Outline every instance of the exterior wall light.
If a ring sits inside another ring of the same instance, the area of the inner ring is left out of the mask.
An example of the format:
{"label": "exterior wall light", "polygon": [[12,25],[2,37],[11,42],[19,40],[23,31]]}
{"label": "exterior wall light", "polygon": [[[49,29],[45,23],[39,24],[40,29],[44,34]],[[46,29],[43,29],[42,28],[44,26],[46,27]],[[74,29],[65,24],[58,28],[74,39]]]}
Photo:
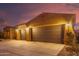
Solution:
{"label": "exterior wall light", "polygon": [[29,28],[26,28],[26,31],[29,31]]}
{"label": "exterior wall light", "polygon": [[73,26],[69,23],[65,25],[68,27]]}
{"label": "exterior wall light", "polygon": [[16,29],[16,32],[18,32],[18,29]]}
{"label": "exterior wall light", "polygon": [[32,26],[29,26],[29,28],[32,28]]}
{"label": "exterior wall light", "polygon": [[71,23],[67,23],[66,25],[66,29],[69,33],[70,32],[72,28],[72,24]]}
{"label": "exterior wall light", "polygon": [[34,28],[31,26],[30,26],[26,28],[26,31],[29,31],[30,28]]}

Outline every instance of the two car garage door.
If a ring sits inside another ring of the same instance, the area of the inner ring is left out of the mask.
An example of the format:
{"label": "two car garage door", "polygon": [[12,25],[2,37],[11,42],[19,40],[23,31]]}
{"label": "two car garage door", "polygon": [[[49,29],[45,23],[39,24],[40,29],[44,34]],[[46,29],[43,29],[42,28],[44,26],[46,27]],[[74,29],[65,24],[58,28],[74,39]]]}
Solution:
{"label": "two car garage door", "polygon": [[64,41],[64,25],[53,25],[55,26],[50,26],[38,27],[32,28],[32,34],[31,32],[32,36],[32,41],[36,41],[47,42],[59,43],[63,43]]}

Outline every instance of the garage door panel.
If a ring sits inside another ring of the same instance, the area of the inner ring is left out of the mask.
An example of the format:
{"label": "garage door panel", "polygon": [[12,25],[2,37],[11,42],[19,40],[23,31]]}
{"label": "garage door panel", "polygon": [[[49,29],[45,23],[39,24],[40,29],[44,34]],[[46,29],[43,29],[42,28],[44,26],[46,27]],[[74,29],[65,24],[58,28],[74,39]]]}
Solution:
{"label": "garage door panel", "polygon": [[61,41],[62,35],[61,37],[62,33],[62,27],[64,26],[60,25],[62,26],[57,25],[55,26],[51,26],[41,27],[33,28],[32,30],[33,32],[32,33],[33,39],[32,37],[33,41],[39,41],[48,42],[61,43]]}

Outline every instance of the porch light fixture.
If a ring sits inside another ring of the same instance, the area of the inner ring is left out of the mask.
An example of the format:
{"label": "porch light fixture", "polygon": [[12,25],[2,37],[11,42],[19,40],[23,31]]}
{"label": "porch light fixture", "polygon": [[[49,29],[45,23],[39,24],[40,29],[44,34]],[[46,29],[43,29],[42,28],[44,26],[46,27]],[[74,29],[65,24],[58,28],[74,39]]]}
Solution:
{"label": "porch light fixture", "polygon": [[26,28],[26,31],[29,31],[30,28],[34,28],[31,26],[30,26]]}
{"label": "porch light fixture", "polygon": [[26,31],[29,31],[29,28],[26,28]]}
{"label": "porch light fixture", "polygon": [[72,25],[69,23],[65,25],[68,27],[70,27]]}
{"label": "porch light fixture", "polygon": [[72,28],[72,24],[71,23],[67,23],[66,26],[69,33],[71,26]]}
{"label": "porch light fixture", "polygon": [[19,29],[16,29],[16,33],[18,30]]}

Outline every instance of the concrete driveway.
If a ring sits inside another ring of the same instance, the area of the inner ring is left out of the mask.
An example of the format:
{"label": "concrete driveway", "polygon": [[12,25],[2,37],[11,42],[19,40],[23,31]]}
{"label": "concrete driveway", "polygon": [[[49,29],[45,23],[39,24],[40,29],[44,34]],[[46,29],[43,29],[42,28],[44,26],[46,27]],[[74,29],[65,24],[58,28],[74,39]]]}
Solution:
{"label": "concrete driveway", "polygon": [[50,43],[42,42],[33,42],[18,40],[4,40],[6,41],[1,41],[0,44],[0,55],[5,56],[54,56],[58,55],[59,52],[63,49],[65,45],[63,44]]}

